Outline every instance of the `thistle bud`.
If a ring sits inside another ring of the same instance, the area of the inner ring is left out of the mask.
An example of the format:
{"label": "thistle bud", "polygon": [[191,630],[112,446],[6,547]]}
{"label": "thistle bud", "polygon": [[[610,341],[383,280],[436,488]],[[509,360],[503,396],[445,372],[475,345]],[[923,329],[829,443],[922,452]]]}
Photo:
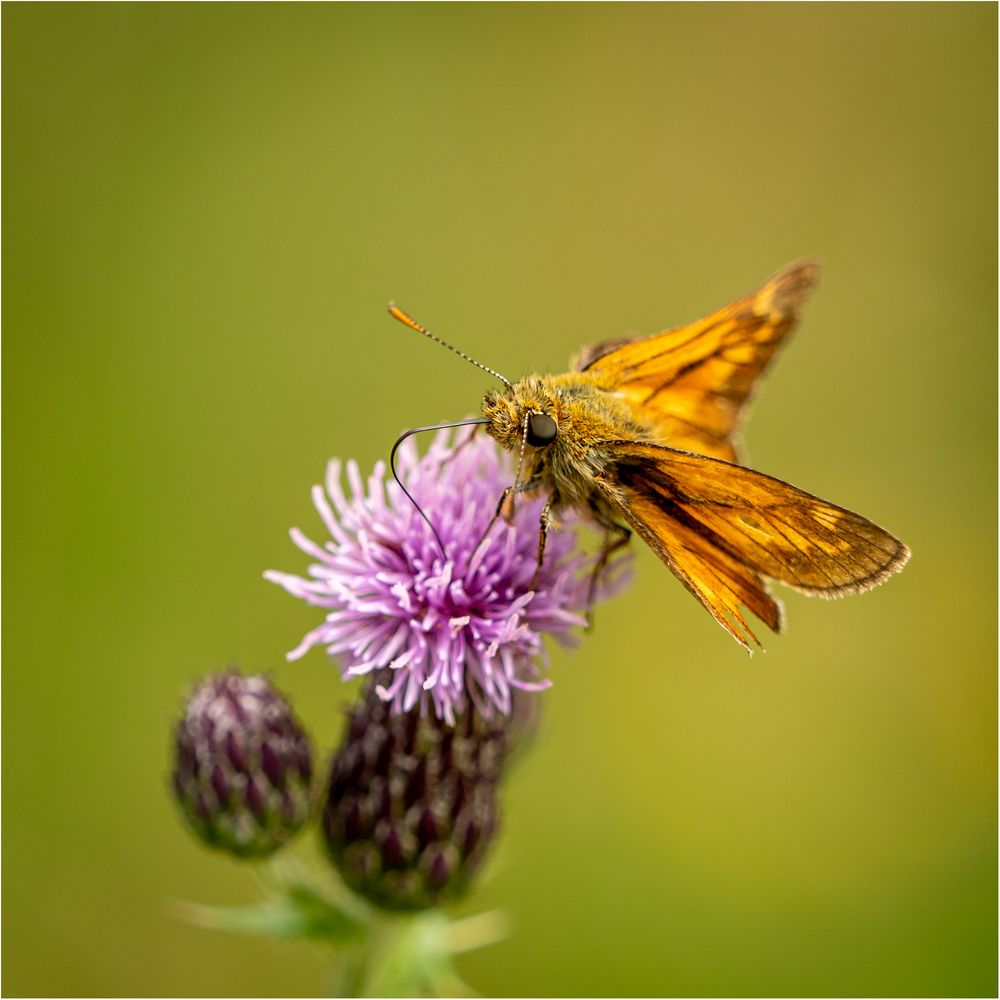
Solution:
{"label": "thistle bud", "polygon": [[310,814],[312,769],[310,743],[286,700],[262,676],[244,676],[229,671],[206,679],[191,695],[175,733],[175,763],[172,787],[191,830],[205,843],[241,857],[259,857],[272,853],[301,829]]}
{"label": "thistle bud", "polygon": [[321,825],[331,858],[347,884],[379,905],[392,909],[421,909],[460,895],[481,863],[497,831],[499,816],[497,793],[507,750],[508,718],[498,716],[490,721],[471,709],[458,714],[453,726],[429,713],[394,714],[371,687],[350,715],[343,744],[332,763]]}

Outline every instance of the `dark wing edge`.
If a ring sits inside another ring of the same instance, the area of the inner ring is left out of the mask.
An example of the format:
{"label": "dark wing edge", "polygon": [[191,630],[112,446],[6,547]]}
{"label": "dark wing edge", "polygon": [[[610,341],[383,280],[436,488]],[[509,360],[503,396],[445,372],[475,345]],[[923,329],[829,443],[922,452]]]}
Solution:
{"label": "dark wing edge", "polygon": [[622,337],[609,339],[580,349],[570,362],[570,370],[576,372],[582,372],[606,356],[619,348],[638,340],[645,339],[647,335],[641,335],[636,337]]}

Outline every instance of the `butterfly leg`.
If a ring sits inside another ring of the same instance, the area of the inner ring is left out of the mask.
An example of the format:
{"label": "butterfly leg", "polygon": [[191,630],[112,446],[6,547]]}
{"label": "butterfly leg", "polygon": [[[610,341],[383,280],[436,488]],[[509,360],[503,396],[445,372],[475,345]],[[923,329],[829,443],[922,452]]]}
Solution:
{"label": "butterfly leg", "polygon": [[[515,484],[504,489],[498,502],[495,513],[487,525],[473,552],[474,556],[483,544],[492,529],[501,516],[511,524],[513,519],[512,499],[515,494],[520,493],[530,492],[542,485],[542,479],[536,478],[520,484]],[[505,510],[509,503],[511,509]]]}
{"label": "butterfly leg", "polygon": [[532,589],[536,589],[543,564],[548,532],[550,525],[552,508],[558,505],[560,498],[558,491],[554,489],[548,500],[541,510],[539,526],[540,529],[536,568],[532,582]]}
{"label": "butterfly leg", "polygon": [[597,589],[600,577],[607,566],[613,554],[628,544],[632,534],[631,530],[610,518],[597,504],[591,503],[590,508],[592,517],[605,532],[600,553],[591,576],[588,592],[587,605],[585,614],[588,631],[593,627],[593,609],[597,594]]}
{"label": "butterfly leg", "polygon": [[543,482],[542,477],[534,477],[522,483],[516,483],[504,490],[499,501],[493,521],[502,515],[509,525],[513,523],[514,511],[514,495],[534,492],[542,486]]}

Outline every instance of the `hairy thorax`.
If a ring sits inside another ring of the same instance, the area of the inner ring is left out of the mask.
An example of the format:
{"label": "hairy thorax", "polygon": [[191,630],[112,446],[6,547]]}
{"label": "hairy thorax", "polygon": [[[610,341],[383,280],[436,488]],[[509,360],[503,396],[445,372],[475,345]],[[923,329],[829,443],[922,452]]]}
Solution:
{"label": "hairy thorax", "polygon": [[[483,402],[482,415],[490,421],[486,429],[502,446],[518,456],[525,441],[524,465],[519,482],[528,486],[527,493],[542,490],[553,493],[556,507],[569,506],[585,509],[593,503],[594,477],[604,473],[607,460],[602,443],[629,438],[647,438],[648,429],[636,423],[633,408],[619,395],[603,387],[597,379],[584,373],[568,373],[559,375],[531,375],[514,384],[510,390],[489,392]],[[530,439],[530,417],[542,413],[555,421],[555,435],[550,442],[533,446]]]}

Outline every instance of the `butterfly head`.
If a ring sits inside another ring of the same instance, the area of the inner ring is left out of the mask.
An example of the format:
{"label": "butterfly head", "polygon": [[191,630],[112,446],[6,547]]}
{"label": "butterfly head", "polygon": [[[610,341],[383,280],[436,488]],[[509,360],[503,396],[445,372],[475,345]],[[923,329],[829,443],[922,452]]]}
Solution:
{"label": "butterfly head", "polygon": [[487,431],[507,450],[518,451],[524,443],[531,447],[544,449],[557,440],[559,429],[559,400],[557,394],[551,391],[538,379],[526,379],[514,384],[508,391],[491,391],[484,399],[482,409],[483,417],[488,419]]}

